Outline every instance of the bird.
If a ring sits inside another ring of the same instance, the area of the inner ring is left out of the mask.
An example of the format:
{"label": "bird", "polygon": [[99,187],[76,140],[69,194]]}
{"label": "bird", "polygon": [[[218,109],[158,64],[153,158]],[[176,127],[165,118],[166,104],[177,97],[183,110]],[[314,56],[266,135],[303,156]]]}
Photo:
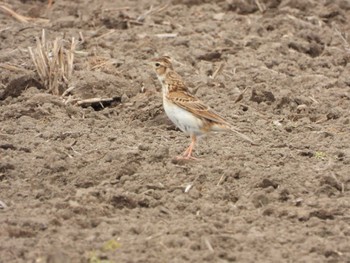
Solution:
{"label": "bird", "polygon": [[185,84],[181,76],[175,71],[172,63],[172,59],[168,56],[163,56],[152,59],[149,63],[153,68],[162,87],[162,93],[163,107],[165,112],[168,117],[181,131],[190,136],[191,140],[191,143],[182,155],[175,159],[198,160],[197,158],[192,155],[197,139],[201,136],[211,132],[232,131],[251,144],[255,144],[252,139],[237,130],[226,120],[194,95],[190,91]]}

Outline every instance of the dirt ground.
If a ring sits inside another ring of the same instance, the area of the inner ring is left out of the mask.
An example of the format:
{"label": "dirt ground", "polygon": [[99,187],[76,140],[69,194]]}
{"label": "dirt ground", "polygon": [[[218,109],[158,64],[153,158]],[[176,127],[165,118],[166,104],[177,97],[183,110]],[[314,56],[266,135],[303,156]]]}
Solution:
{"label": "dirt ground", "polygon": [[[175,0],[167,5],[165,1],[57,0],[47,9],[47,1],[21,0],[4,0],[3,4],[22,15],[49,20],[22,23],[0,10],[0,262],[281,262],[350,262],[350,36],[350,0],[233,0],[221,1]],[[260,144],[253,146],[230,134],[211,134],[200,141],[195,151],[199,161],[179,163],[173,159],[189,145],[189,139],[168,120],[162,108],[160,85],[147,61],[164,53],[174,59],[174,67],[184,78],[190,90]],[[44,27],[48,40],[63,37],[69,42],[72,37],[78,40],[71,96],[78,98],[115,98],[114,102],[104,107],[80,107],[46,91],[38,80],[27,47],[35,47]]]}

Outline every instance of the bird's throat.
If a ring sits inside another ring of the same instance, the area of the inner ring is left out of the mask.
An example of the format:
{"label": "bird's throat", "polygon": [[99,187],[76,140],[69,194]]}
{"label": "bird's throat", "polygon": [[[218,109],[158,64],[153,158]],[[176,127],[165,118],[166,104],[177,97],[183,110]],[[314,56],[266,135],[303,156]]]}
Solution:
{"label": "bird's throat", "polygon": [[169,92],[168,85],[165,80],[165,76],[161,75],[159,75],[157,76],[159,81],[160,81],[162,88],[162,92],[165,97],[168,93]]}

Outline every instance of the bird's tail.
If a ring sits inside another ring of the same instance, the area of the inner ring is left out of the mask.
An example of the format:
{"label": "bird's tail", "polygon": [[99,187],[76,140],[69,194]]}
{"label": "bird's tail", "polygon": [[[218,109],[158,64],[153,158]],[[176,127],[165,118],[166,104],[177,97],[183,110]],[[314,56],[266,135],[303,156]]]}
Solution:
{"label": "bird's tail", "polygon": [[251,139],[251,138],[244,134],[238,131],[232,127],[231,128],[230,130],[235,133],[243,139],[249,142],[253,145],[259,145]]}
{"label": "bird's tail", "polygon": [[229,124],[217,124],[211,129],[214,131],[231,131],[233,132],[240,137],[246,141],[252,144],[253,145],[259,145],[251,139],[251,138],[244,134],[240,132],[233,127]]}

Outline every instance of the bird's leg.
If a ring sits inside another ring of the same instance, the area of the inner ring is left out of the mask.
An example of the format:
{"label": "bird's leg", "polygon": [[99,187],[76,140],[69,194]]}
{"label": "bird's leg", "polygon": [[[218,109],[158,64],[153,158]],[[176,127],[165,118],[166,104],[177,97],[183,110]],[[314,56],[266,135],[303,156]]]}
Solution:
{"label": "bird's leg", "polygon": [[192,154],[195,144],[197,139],[195,135],[191,135],[191,141],[192,139],[191,143],[184,153],[183,156],[177,158],[180,159],[190,159],[197,160],[197,158],[193,157]]}
{"label": "bird's leg", "polygon": [[190,149],[192,144],[192,142],[188,148],[187,146],[187,149],[185,151],[182,155],[184,157],[186,157],[189,153],[191,149]]}
{"label": "bird's leg", "polygon": [[184,155],[185,158],[191,159],[192,157],[192,153],[194,146],[196,142],[196,138],[193,134],[191,137],[191,143],[187,150],[186,151]]}

